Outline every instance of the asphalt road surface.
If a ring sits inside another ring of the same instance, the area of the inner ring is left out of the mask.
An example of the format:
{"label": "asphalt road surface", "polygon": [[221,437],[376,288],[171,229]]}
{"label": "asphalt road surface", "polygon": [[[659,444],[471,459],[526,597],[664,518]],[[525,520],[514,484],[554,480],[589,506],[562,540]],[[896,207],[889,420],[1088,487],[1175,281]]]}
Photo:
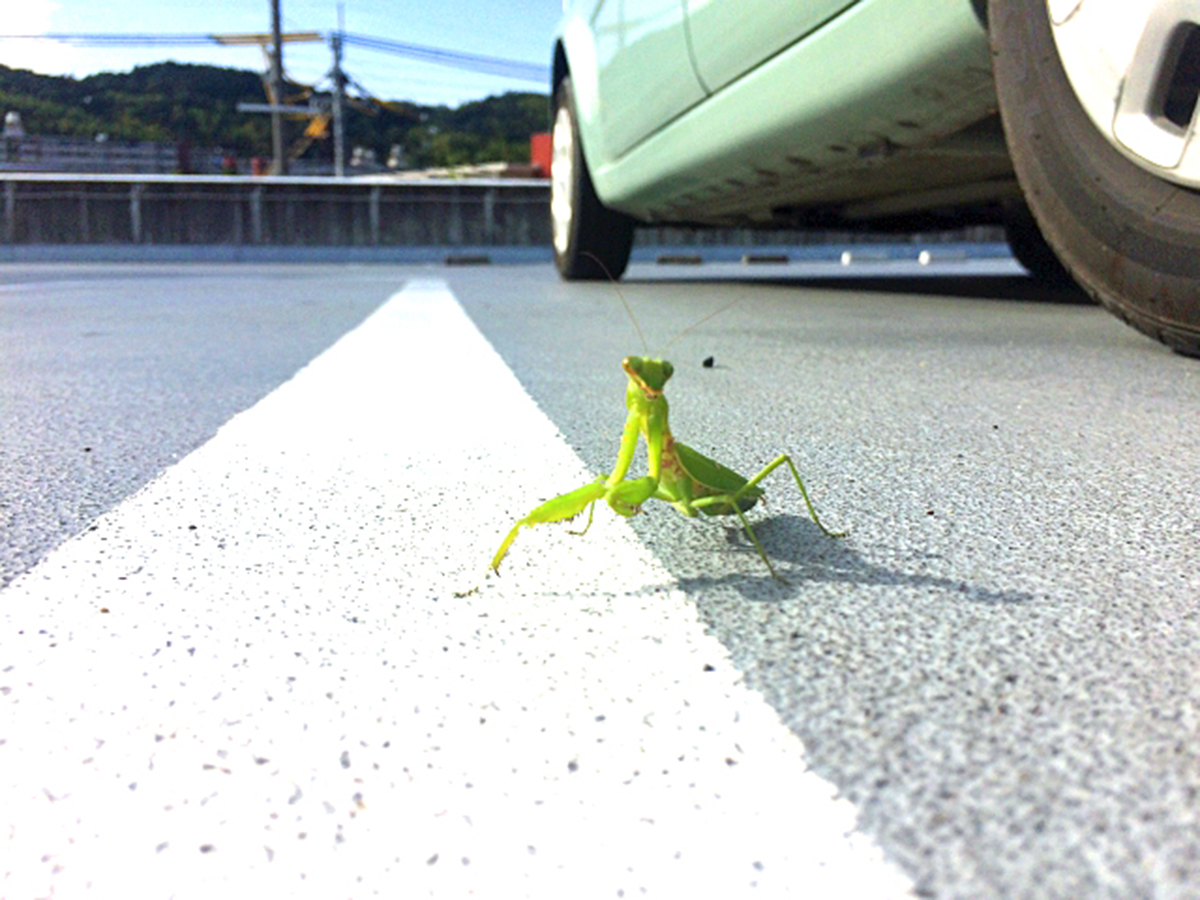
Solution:
{"label": "asphalt road surface", "polygon": [[5,532],[0,553],[0,587],[59,543],[210,437],[232,415],[259,400],[386,299],[398,283],[395,273],[353,268],[257,266],[236,271],[199,266],[48,265],[0,266],[0,408],[4,416],[0,441],[0,524]]}
{"label": "asphalt road surface", "polygon": [[915,268],[882,263],[872,269],[635,266],[620,286],[650,348],[676,364],[667,392],[675,437],[749,476],[783,451],[793,455],[823,521],[848,537],[822,536],[783,469],[767,480],[768,503],[750,518],[786,585],[773,581],[735,522],[688,520],[658,502],[627,523],[602,508],[583,539],[556,525],[521,531],[498,577],[463,598],[516,516],[611,469],[624,418],[621,356],[644,351],[612,285],[561,285],[547,265],[464,269],[306,266],[8,267],[0,271],[5,589],[0,598],[1,895],[124,890],[131,870],[146,896],[209,896],[221,885],[311,896],[393,896],[397,883],[441,895],[543,896],[742,895],[992,897],[1200,897],[1200,370],[1069,294],[1047,295],[1001,266],[969,276],[966,262]]}

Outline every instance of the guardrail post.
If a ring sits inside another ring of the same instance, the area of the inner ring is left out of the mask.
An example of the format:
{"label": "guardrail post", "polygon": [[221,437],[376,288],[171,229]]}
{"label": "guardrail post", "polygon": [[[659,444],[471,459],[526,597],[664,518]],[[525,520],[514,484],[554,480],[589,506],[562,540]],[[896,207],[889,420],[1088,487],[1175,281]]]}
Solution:
{"label": "guardrail post", "polygon": [[490,187],[485,190],[483,197],[483,220],[484,242],[489,245],[495,243],[495,234],[496,228],[495,217],[496,187]]}
{"label": "guardrail post", "polygon": [[5,220],[4,232],[6,243],[15,243],[16,224],[15,219],[16,186],[13,181],[5,181],[5,188],[4,214]]}
{"label": "guardrail post", "polygon": [[86,185],[81,185],[79,193],[79,228],[80,242],[85,244],[90,242],[90,221],[87,189]]}
{"label": "guardrail post", "polygon": [[276,233],[275,244],[291,245],[296,243],[296,229],[295,198],[281,188],[280,192],[283,204],[283,224],[282,235]]}
{"label": "guardrail post", "polygon": [[377,246],[380,242],[380,201],[382,191],[380,185],[375,185],[370,189],[368,206],[369,218],[370,239],[372,246]]}
{"label": "guardrail post", "polygon": [[448,191],[450,204],[448,228],[448,243],[455,245],[462,245],[464,238],[462,211],[462,203],[459,186],[455,186]]}
{"label": "guardrail post", "polygon": [[130,194],[131,238],[133,243],[138,244],[142,242],[142,230],[141,199],[144,188],[144,184],[136,183],[131,186]]}
{"label": "guardrail post", "polygon": [[256,185],[250,193],[251,240],[253,244],[262,244],[263,238],[262,199],[263,189],[262,185]]}
{"label": "guardrail post", "polygon": [[240,188],[231,191],[234,210],[234,235],[233,242],[235,246],[242,246],[245,242],[244,213],[242,199],[242,194]]}

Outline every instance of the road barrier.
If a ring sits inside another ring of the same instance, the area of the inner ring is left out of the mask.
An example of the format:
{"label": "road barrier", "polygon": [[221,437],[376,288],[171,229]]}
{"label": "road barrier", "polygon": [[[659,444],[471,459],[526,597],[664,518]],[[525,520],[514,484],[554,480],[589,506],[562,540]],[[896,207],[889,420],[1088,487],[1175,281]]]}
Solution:
{"label": "road barrier", "polygon": [[120,175],[0,173],[3,190],[3,242],[10,245],[159,245],[305,247],[470,246],[547,246],[550,241],[547,180],[539,179],[461,179],[405,181],[383,178]]}
{"label": "road barrier", "polygon": [[[4,214],[0,226],[0,261],[128,260],[337,260],[385,261],[442,260],[451,247],[457,261],[463,254],[497,261],[529,261],[550,259],[549,183],[546,179],[488,178],[397,179],[385,176],[333,177],[190,176],[139,174],[0,173]],[[946,241],[977,247],[1004,239],[997,226],[974,226],[940,234],[882,236],[888,247],[864,248],[856,245],[880,240],[881,236],[850,232],[643,227],[635,233],[635,259],[647,254],[738,261],[751,248],[788,247],[789,258],[836,258],[842,246],[856,246],[851,255],[912,256],[914,243],[937,244],[939,260]]]}

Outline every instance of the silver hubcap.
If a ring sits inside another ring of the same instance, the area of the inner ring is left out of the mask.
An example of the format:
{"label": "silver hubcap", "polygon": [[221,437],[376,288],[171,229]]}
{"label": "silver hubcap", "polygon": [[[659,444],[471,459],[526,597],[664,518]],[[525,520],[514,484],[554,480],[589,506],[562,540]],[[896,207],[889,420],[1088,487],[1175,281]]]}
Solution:
{"label": "silver hubcap", "polygon": [[560,256],[567,252],[574,204],[573,187],[573,132],[571,118],[567,106],[559,107],[555,120],[552,136],[551,213],[554,248]]}
{"label": "silver hubcap", "polygon": [[1198,90],[1200,86],[1200,0],[1153,0],[1147,3],[1130,0],[1046,0],[1055,42],[1072,88],[1095,126],[1118,151],[1142,168],[1162,178],[1193,188],[1200,187],[1200,140],[1195,139]]}

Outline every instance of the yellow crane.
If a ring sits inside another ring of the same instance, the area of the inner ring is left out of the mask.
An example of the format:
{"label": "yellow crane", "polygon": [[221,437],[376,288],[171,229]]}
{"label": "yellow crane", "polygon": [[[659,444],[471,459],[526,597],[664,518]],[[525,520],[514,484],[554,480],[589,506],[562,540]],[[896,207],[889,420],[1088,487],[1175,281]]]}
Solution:
{"label": "yellow crane", "polygon": [[[299,157],[317,136],[323,137],[327,135],[328,114],[317,110],[305,110],[291,109],[289,113],[312,118],[303,136],[288,149],[287,160],[293,160]],[[214,34],[209,36],[216,44],[228,46],[258,45],[262,51],[269,71],[271,67],[271,57],[276,38],[270,33],[247,33],[243,34]],[[265,110],[253,110],[275,112],[298,101],[309,99],[313,92],[312,86],[305,86],[301,94],[288,98],[277,96],[272,78],[264,78],[264,85],[269,103]],[[283,33],[279,35],[279,43],[324,42],[322,33],[309,31]],[[243,111],[253,111],[245,107]]]}

